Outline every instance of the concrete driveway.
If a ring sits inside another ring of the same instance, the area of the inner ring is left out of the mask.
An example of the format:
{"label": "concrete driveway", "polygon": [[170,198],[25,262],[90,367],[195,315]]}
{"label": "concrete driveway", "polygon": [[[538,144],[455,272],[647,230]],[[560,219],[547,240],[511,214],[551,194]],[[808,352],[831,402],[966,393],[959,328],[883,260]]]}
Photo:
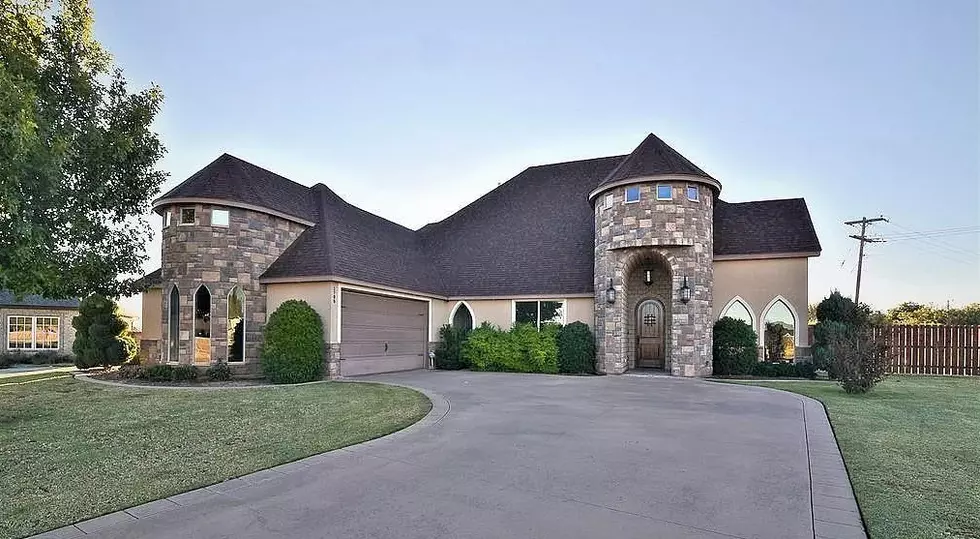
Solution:
{"label": "concrete driveway", "polygon": [[[423,422],[394,435],[79,524],[75,529],[108,538],[435,538],[439,537],[670,538],[814,538],[813,503],[836,504],[856,515],[849,483],[833,467],[841,460],[822,409],[797,396],[774,391],[675,378],[631,376],[581,377],[420,371],[365,378],[423,388],[433,400],[436,408]],[[811,473],[815,457],[828,477],[826,487],[812,488]],[[826,528],[819,536],[862,537],[850,528]]]}

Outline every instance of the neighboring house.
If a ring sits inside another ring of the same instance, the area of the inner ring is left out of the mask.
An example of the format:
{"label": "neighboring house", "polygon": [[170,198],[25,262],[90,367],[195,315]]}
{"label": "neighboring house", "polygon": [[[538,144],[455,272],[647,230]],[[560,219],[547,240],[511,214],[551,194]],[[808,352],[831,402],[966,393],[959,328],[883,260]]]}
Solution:
{"label": "neighboring house", "polygon": [[75,332],[71,322],[77,314],[80,303],[78,299],[57,300],[49,299],[34,295],[28,295],[18,299],[11,291],[0,290],[0,323],[2,327],[0,334],[0,353],[27,353],[52,352],[71,355]]}
{"label": "neighboring house", "polygon": [[723,314],[743,319],[757,330],[762,351],[766,321],[792,325],[793,355],[806,355],[809,345],[805,328],[808,259],[821,251],[805,202],[800,198],[727,204],[718,198],[722,184],[651,134],[631,154],[531,167],[445,219],[413,231],[348,204],[322,183],[307,187],[229,155],[224,154],[153,203],[163,218],[162,268],[144,277],[142,354],[154,361],[203,364],[218,360],[256,365],[266,316],[287,299],[307,300],[322,316],[331,377],[426,367],[427,355],[443,324],[471,327],[485,322],[506,327],[516,321],[534,324],[581,321],[593,327],[598,345],[597,368],[602,373],[621,373],[636,367],[661,368],[675,375],[696,376],[711,374],[712,323]]}

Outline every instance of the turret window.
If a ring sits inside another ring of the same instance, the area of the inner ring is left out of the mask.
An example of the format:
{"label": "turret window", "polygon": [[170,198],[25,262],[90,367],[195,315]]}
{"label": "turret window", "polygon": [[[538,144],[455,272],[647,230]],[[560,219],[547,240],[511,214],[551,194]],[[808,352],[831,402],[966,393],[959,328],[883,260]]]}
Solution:
{"label": "turret window", "polygon": [[625,191],[625,203],[634,203],[640,201],[640,189],[637,185],[632,187],[627,187]]}
{"label": "turret window", "polygon": [[229,223],[229,214],[228,210],[218,209],[212,209],[211,214],[211,222],[212,226],[228,227]]}
{"label": "turret window", "polygon": [[672,200],[673,196],[673,191],[672,186],[668,185],[656,185],[656,194],[657,200]]}
{"label": "turret window", "polygon": [[687,186],[687,196],[688,200],[696,202],[699,201],[699,190],[697,186]]}
{"label": "turret window", "polygon": [[195,224],[195,208],[180,208],[180,216],[179,225],[190,225]]}

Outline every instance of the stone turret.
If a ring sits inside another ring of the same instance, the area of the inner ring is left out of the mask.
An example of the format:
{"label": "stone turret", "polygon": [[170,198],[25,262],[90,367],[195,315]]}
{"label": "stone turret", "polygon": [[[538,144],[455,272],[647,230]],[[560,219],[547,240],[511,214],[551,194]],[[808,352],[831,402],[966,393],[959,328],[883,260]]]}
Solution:
{"label": "stone turret", "polygon": [[[595,265],[597,369],[605,373],[620,373],[633,368],[649,366],[682,376],[702,376],[711,374],[712,322],[713,206],[721,188],[721,184],[651,133],[590,195],[595,217]],[[682,300],[684,283],[690,290],[690,300]],[[615,300],[610,304],[607,290],[615,289]]]}

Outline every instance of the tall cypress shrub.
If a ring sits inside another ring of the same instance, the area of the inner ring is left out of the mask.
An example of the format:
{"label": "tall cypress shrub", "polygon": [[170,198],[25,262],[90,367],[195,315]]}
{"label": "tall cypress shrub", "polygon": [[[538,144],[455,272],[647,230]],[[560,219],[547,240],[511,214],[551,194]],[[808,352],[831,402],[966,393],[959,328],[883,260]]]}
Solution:
{"label": "tall cypress shrub", "polygon": [[79,368],[89,368],[100,366],[107,368],[113,365],[119,365],[136,357],[138,353],[138,347],[127,323],[118,313],[118,307],[114,301],[99,295],[92,295],[83,300],[79,308],[79,313],[72,321],[72,325],[75,330],[75,338],[72,349],[75,357],[75,365]]}

